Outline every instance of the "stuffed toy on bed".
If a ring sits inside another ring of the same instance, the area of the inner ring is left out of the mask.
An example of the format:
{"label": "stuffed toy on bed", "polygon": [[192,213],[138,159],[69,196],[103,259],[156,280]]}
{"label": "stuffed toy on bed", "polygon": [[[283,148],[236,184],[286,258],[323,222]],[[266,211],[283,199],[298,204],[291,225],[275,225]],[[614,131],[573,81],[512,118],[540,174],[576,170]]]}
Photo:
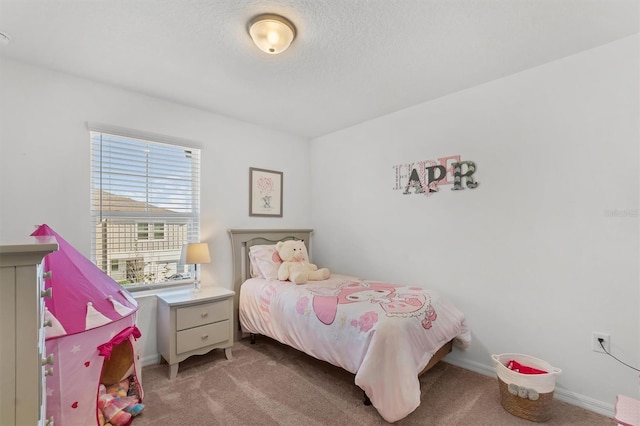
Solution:
{"label": "stuffed toy on bed", "polygon": [[325,268],[318,269],[316,265],[309,262],[306,258],[306,250],[304,246],[304,242],[299,240],[289,240],[287,241],[281,241],[276,244],[276,249],[282,262],[278,270],[278,279],[282,281],[288,280],[296,284],[304,284],[308,281],[316,281],[328,279],[330,275],[329,269]]}

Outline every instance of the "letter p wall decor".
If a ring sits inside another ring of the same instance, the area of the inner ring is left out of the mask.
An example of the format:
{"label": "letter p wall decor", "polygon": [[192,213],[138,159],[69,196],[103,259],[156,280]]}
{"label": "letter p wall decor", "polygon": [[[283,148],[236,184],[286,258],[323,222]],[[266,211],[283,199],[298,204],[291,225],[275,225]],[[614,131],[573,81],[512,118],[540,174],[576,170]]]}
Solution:
{"label": "letter p wall decor", "polygon": [[452,190],[462,190],[466,188],[473,189],[477,188],[479,184],[475,179],[476,166],[474,162],[470,161],[461,161],[460,155],[444,157],[435,160],[425,160],[414,163],[404,164],[393,166],[395,177],[395,181],[394,190],[402,190],[404,195],[415,194],[420,194],[429,195],[435,192],[439,192],[439,186],[444,185],[453,185]]}

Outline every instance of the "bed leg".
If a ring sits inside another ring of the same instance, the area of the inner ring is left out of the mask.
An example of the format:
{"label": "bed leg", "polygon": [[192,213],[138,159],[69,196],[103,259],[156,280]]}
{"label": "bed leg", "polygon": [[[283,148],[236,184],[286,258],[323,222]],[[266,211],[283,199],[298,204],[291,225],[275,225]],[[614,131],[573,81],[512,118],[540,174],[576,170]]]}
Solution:
{"label": "bed leg", "polygon": [[256,335],[252,333],[250,333],[250,344],[255,344],[256,342]]}
{"label": "bed leg", "polygon": [[367,393],[363,391],[364,397],[364,402],[363,400],[364,405],[368,406],[372,404],[369,398],[366,394]]}

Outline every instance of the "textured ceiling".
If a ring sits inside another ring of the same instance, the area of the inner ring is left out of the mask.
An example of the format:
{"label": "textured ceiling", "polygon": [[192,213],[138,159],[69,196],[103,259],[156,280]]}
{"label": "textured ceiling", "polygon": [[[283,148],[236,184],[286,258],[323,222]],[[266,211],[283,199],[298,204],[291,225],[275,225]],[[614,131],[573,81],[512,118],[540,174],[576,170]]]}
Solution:
{"label": "textured ceiling", "polygon": [[[0,0],[0,31],[11,36],[11,43],[0,46],[0,56],[54,69],[310,138],[317,137],[382,115],[455,92],[637,33],[639,29],[639,0],[194,0]],[[284,15],[296,24],[298,34],[289,50],[280,55],[269,56],[256,48],[248,36],[247,23],[254,15],[270,12]]]}

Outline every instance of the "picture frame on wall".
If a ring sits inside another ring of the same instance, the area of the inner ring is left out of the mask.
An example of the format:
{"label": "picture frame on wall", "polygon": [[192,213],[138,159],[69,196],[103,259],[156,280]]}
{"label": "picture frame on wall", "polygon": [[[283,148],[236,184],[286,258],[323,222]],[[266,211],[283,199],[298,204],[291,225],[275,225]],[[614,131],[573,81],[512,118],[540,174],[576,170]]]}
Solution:
{"label": "picture frame on wall", "polygon": [[249,168],[249,216],[279,217],[283,217],[283,172],[276,171],[257,168]]}

